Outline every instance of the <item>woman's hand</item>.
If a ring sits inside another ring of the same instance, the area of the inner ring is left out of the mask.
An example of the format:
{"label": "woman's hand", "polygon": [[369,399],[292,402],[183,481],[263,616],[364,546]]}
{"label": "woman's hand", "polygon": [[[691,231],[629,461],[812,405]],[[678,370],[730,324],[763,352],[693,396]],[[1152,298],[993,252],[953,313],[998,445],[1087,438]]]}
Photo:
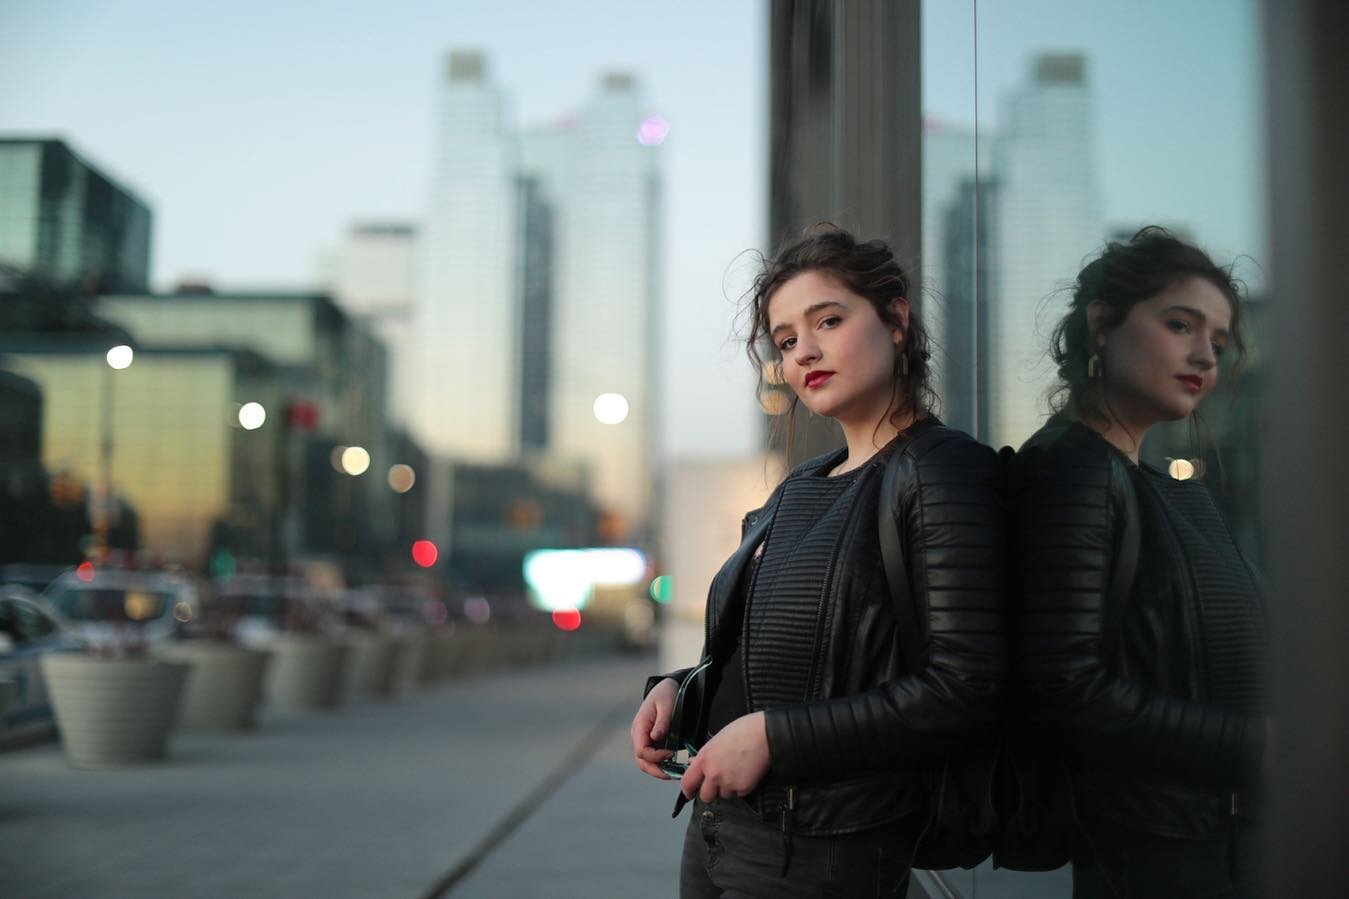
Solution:
{"label": "woman's hand", "polygon": [[679,683],[671,678],[665,678],[650,691],[636,713],[630,731],[637,767],[646,774],[662,780],[672,779],[659,768],[658,763],[674,756],[672,751],[654,748],[665,736],[670,724]]}
{"label": "woman's hand", "polygon": [[767,741],[764,713],[756,712],[736,719],[717,733],[698,753],[683,776],[681,788],[684,795],[690,799],[696,794],[706,803],[718,798],[747,795],[756,787],[770,768],[771,756]]}

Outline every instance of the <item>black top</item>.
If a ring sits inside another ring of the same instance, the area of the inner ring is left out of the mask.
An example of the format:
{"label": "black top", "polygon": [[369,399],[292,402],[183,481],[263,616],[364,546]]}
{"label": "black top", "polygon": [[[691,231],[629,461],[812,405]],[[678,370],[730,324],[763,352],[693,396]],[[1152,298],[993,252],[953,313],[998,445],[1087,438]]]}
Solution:
{"label": "black top", "polygon": [[[745,615],[735,649],[712,678],[707,732],[711,735],[748,711],[744,674],[745,625],[750,624],[749,643],[751,648],[766,641],[797,648],[779,656],[769,676],[769,688],[752,700],[756,710],[805,700],[816,629],[827,575],[840,532],[850,514],[857,494],[855,487],[864,466],[832,478],[820,473],[793,477],[784,484],[782,496],[768,534],[752,564]],[[771,606],[773,615],[751,614],[752,609],[762,609],[765,603]]]}
{"label": "black top", "polygon": [[[1149,573],[1154,580],[1192,578],[1197,630],[1203,635],[1206,659],[1204,691],[1208,700],[1235,711],[1259,715],[1267,714],[1266,677],[1267,624],[1264,600],[1256,580],[1242,556],[1206,487],[1196,482],[1179,481],[1147,464],[1131,471],[1144,516],[1151,512],[1171,534],[1144,531],[1144,540],[1150,544],[1171,535],[1180,553],[1177,565]],[[1184,595],[1183,585],[1168,585],[1170,595]]]}

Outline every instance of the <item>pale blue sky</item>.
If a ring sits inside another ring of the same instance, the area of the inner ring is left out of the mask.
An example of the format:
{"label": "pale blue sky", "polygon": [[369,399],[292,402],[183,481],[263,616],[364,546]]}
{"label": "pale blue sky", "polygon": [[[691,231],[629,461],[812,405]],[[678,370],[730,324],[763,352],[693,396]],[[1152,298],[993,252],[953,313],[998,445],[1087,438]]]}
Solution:
{"label": "pale blue sky", "polygon": [[[663,418],[667,453],[747,452],[758,440],[748,373],[738,346],[728,340],[735,293],[747,268],[735,255],[763,244],[766,227],[766,8],[762,0],[698,0],[677,4],[624,0],[349,3],[208,3],[191,0],[0,0],[0,133],[56,134],[147,198],[155,210],[154,282],[164,288],[184,276],[205,277],[222,286],[304,286],[313,275],[317,253],[357,218],[420,218],[427,178],[434,88],[442,57],[451,48],[482,48],[489,56],[493,78],[511,94],[517,122],[526,125],[558,118],[582,103],[602,71],[636,71],[649,107],[673,123],[662,157],[666,183],[666,259],[661,353],[667,390]],[[1097,158],[1107,218],[1125,224],[1158,219],[1182,223],[1219,254],[1264,254],[1257,26],[1252,0],[980,0],[980,123],[995,128],[1002,95],[1024,79],[1029,55],[1043,49],[1085,49],[1096,96]],[[946,120],[973,122],[973,4],[967,0],[927,0],[924,5],[924,94],[929,113]]]}

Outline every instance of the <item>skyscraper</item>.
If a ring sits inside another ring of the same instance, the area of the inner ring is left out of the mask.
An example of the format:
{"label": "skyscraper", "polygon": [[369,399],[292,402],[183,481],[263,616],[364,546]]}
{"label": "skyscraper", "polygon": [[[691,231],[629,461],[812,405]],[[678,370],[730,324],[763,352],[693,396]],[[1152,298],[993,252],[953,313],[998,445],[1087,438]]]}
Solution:
{"label": "skyscraper", "polygon": [[[982,438],[986,437],[987,376],[986,289],[989,193],[993,190],[987,176],[995,143],[994,138],[978,134],[974,128],[925,121],[923,128],[923,233],[922,244],[924,296],[923,319],[933,343],[933,388],[941,400],[941,416],[946,423]],[[976,153],[975,138],[981,140],[980,155]]]}
{"label": "skyscraper", "polygon": [[1083,260],[1100,241],[1101,229],[1092,152],[1091,99],[1086,77],[1086,60],[1080,53],[1044,54],[1032,60],[1030,84],[1008,97],[1004,128],[999,137],[995,166],[999,187],[993,209],[995,226],[990,238],[994,261],[990,309],[989,439],[994,445],[1018,445],[1038,427],[1047,411],[1046,394],[1056,375],[1045,353],[1057,308],[1044,303],[1057,289],[1071,283]]}
{"label": "skyscraper", "polygon": [[[651,464],[654,441],[657,361],[654,336],[659,258],[660,184],[655,163],[659,124],[643,132],[643,104],[632,75],[617,73],[604,76],[597,92],[576,115],[561,125],[528,133],[524,142],[524,176],[532,181],[531,240],[549,239],[547,259],[553,286],[550,321],[547,434],[549,451],[562,458],[580,460],[590,468],[595,496],[602,508],[618,514],[627,525],[645,522],[650,498]],[[607,402],[627,412],[619,422],[605,423],[595,401],[608,393]],[[537,279],[522,300],[528,316],[541,315]],[[551,228],[542,228],[539,203],[550,209]],[[521,332],[525,336],[537,330],[532,319]]]}
{"label": "skyscraper", "polygon": [[99,291],[146,291],[150,264],[151,211],[141,199],[75,154],[64,142],[58,140],[0,139],[0,263],[60,287],[92,295]]}
{"label": "skyscraper", "polygon": [[513,454],[516,444],[516,362],[513,339],[516,332],[515,262],[517,255],[515,161],[514,137],[506,122],[503,93],[491,82],[481,53],[457,52],[450,54],[439,91],[432,176],[422,260],[421,283],[414,312],[413,383],[409,423],[416,438],[431,453],[478,461],[500,461]]}

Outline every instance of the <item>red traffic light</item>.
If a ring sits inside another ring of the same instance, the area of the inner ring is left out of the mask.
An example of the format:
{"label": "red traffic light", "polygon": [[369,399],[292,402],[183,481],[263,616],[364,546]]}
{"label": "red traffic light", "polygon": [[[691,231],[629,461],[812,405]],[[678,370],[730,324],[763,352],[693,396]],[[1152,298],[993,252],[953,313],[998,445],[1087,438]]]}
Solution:
{"label": "red traffic light", "polygon": [[304,400],[292,400],[286,407],[285,413],[286,421],[289,427],[295,430],[306,431],[313,431],[318,427],[319,419],[319,408],[316,402]]}

